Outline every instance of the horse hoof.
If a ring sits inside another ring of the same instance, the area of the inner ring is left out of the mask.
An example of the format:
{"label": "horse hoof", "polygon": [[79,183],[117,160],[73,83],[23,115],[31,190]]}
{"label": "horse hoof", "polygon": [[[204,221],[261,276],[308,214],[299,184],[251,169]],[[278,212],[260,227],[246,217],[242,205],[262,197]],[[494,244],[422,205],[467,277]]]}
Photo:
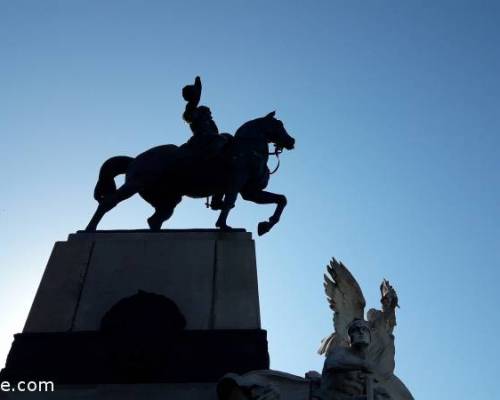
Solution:
{"label": "horse hoof", "polygon": [[91,233],[96,231],[97,227],[93,225],[91,225],[89,224],[85,229],[84,231],[87,232]]}
{"label": "horse hoof", "polygon": [[269,232],[273,225],[269,222],[265,221],[266,222],[260,222],[258,225],[258,229],[257,231],[259,236],[261,236],[268,232]]}
{"label": "horse hoof", "polygon": [[161,224],[158,224],[158,222],[151,218],[148,218],[147,221],[149,227],[151,231],[155,231],[157,232],[161,230]]}

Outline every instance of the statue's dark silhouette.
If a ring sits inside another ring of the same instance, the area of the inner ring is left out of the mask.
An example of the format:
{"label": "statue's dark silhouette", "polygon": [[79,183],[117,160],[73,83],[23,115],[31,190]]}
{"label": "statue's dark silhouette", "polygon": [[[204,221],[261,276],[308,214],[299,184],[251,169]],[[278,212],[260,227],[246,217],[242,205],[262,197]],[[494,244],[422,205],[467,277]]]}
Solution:
{"label": "statue's dark silhouette", "polygon": [[[276,210],[269,220],[258,224],[258,234],[261,235],[269,231],[279,220],[286,203],[286,196],[265,191],[270,175],[267,165],[269,154],[268,144],[273,142],[278,150],[284,148],[290,150],[294,148],[295,141],[286,131],[281,121],[275,118],[275,111],[263,117],[248,121],[237,130],[234,137],[228,134],[220,134],[208,107],[198,105],[201,94],[201,82],[198,76],[194,84],[186,86],[182,93],[187,105],[183,117],[189,124],[194,136],[186,143],[179,147],[175,145],[164,145],[152,148],[134,158],[125,156],[112,157],[102,165],[93,197],[100,203],[87,227],[86,231],[94,231],[105,213],[122,201],[138,193],[155,208],[155,213],[147,220],[151,230],[159,230],[164,222],[170,217],[183,196],[202,198],[212,196],[211,209],[221,210],[216,226],[224,231],[232,229],[226,223],[229,212],[234,205],[239,192],[244,199],[260,204],[276,203]],[[125,182],[118,190],[113,179],[120,174],[126,174]]]}

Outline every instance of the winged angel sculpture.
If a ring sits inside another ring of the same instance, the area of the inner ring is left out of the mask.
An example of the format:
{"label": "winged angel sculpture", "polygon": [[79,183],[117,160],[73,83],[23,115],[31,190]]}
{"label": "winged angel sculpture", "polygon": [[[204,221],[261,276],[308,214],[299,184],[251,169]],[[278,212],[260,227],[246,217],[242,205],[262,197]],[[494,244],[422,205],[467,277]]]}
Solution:
{"label": "winged angel sculpture", "polygon": [[393,330],[396,325],[395,309],[399,306],[396,292],[387,280],[383,280],[380,286],[382,310],[370,309],[367,314],[367,319],[364,318],[366,302],[358,283],[343,264],[333,259],[327,267],[324,285],[326,294],[331,308],[334,312],[334,322],[335,332],[322,341],[319,353],[326,356],[322,374],[312,370],[305,374],[305,378],[271,370],[252,371],[242,375],[226,374],[217,385],[219,400],[408,400],[414,400],[406,386],[394,375],[394,360],[395,352]]}
{"label": "winged angel sculpture", "polygon": [[327,268],[324,285],[330,308],[335,312],[333,317],[335,332],[323,340],[318,352],[326,356],[320,385],[315,397],[322,400],[380,400],[384,399],[397,400],[410,400],[414,398],[406,387],[394,374],[395,363],[394,359],[395,353],[393,330],[396,325],[396,317],[395,310],[398,306],[398,298],[396,292],[387,280],[383,280],[380,286],[382,310],[369,309],[366,321],[364,311],[366,304],[363,294],[356,280],[345,266],[333,258]]}

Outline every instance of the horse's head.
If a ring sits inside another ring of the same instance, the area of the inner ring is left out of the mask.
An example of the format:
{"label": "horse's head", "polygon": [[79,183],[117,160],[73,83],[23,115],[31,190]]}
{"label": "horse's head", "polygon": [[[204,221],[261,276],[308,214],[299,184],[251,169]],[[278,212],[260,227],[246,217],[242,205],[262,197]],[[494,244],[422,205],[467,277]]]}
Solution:
{"label": "horse's head", "polygon": [[281,121],[275,118],[275,110],[262,118],[264,132],[268,142],[276,144],[276,146],[280,148],[284,148],[288,150],[293,150],[295,143],[295,139],[289,135]]}

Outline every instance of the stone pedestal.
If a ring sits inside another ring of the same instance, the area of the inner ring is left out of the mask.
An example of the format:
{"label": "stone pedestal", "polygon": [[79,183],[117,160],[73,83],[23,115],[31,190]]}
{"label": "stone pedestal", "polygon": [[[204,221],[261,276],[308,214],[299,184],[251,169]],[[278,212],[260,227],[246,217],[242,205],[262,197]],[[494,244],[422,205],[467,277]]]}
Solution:
{"label": "stone pedestal", "polygon": [[[6,366],[0,375],[0,380],[51,380],[61,385],[75,384],[215,382],[226,372],[242,373],[269,367],[266,332],[261,330],[254,242],[250,234],[242,230],[226,233],[210,230],[168,230],[159,232],[141,231],[99,231],[95,233],[80,232],[70,235],[67,241],[55,245],[22,333],[16,335]],[[143,298],[158,302],[158,307],[141,309]],[[174,311],[160,311],[171,302]],[[186,322],[181,326],[173,320]],[[107,315],[107,326],[102,320]]]}
{"label": "stone pedestal", "polygon": [[81,232],[70,235],[66,242],[56,242],[23,332],[57,332],[97,330],[104,313],[121,299],[134,294],[139,290],[161,294],[173,300],[179,307],[187,321],[186,329],[260,329],[260,318],[254,242],[250,233],[242,231],[227,233],[204,231],[163,231],[158,233],[146,231],[113,231],[90,233]]}

